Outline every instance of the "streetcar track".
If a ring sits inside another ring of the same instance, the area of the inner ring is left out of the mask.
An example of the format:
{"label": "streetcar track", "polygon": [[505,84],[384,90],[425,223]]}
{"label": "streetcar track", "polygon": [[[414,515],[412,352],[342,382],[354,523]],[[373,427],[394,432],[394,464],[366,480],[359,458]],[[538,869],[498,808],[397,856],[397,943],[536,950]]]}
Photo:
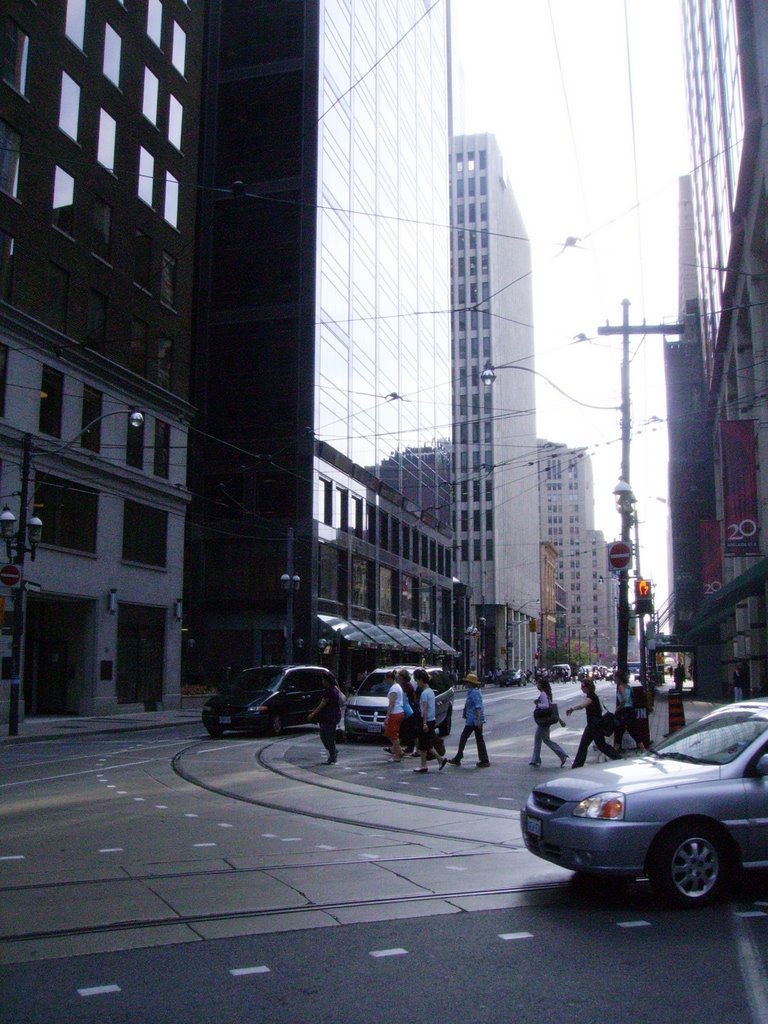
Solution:
{"label": "streetcar track", "polygon": [[[385,833],[418,836],[445,841],[465,843],[475,847],[480,846],[508,850],[518,849],[510,843],[493,840],[481,840],[450,835],[449,833],[380,823],[374,824],[362,823],[359,819],[299,808],[287,807],[282,803],[236,794],[199,779],[180,766],[180,759],[195,747],[195,743],[177,752],[171,763],[173,771],[186,782],[218,795],[256,806],[317,820],[353,826],[360,829],[380,831]],[[295,778],[290,774],[264,761],[262,755],[273,743],[259,749],[256,759],[261,767],[265,770],[294,782]],[[470,806],[457,812],[487,819],[490,815],[505,819],[508,815],[495,809],[476,810]],[[319,779],[302,780],[303,785],[332,790],[337,793],[341,791],[338,786],[331,786]],[[365,791],[366,798],[391,803],[394,794]],[[510,822],[515,820],[509,815]]]}
{"label": "streetcar track", "polygon": [[[323,903],[310,903],[287,907],[201,913],[138,920],[130,919],[102,924],[15,933],[11,936],[0,936],[0,945],[8,946],[25,941],[38,941],[173,926],[202,924],[214,922],[246,920],[303,913],[330,913],[358,908],[400,905],[441,901],[452,902],[456,900],[502,896],[542,896],[561,897],[563,892],[571,883],[567,880],[562,882],[541,883],[476,890],[419,893],[409,895],[334,901]],[[464,908],[458,907],[459,911],[466,912]]]}

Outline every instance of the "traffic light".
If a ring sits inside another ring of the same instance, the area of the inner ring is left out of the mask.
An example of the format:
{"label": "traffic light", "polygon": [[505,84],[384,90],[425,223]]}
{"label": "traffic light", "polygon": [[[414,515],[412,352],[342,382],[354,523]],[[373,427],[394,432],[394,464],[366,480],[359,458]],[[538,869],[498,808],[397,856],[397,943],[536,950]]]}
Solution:
{"label": "traffic light", "polygon": [[634,583],[635,593],[635,612],[637,615],[652,614],[654,610],[652,588],[650,581],[643,578],[637,578]]}
{"label": "traffic light", "polygon": [[536,618],[529,619],[529,633],[536,633],[538,630],[538,624]]}

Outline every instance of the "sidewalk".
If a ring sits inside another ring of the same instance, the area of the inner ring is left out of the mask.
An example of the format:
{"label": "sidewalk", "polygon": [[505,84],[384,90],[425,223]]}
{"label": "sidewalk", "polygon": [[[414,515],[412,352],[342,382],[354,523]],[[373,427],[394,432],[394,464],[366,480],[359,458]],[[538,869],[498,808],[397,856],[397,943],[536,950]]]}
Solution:
{"label": "sidewalk", "polygon": [[[201,713],[199,708],[128,713],[89,717],[75,716],[42,716],[30,717],[19,723],[18,736],[9,737],[7,723],[0,724],[0,743],[16,743],[64,738],[81,735],[120,733],[167,728],[183,725],[193,725],[201,723]],[[654,743],[658,741],[668,732],[667,699],[675,684],[665,684],[655,690],[655,710],[650,719],[651,738]],[[686,722],[695,721],[719,706],[719,702],[701,701],[692,698],[689,690],[685,690],[683,704]],[[457,689],[455,702],[459,707],[464,694],[463,689]]]}

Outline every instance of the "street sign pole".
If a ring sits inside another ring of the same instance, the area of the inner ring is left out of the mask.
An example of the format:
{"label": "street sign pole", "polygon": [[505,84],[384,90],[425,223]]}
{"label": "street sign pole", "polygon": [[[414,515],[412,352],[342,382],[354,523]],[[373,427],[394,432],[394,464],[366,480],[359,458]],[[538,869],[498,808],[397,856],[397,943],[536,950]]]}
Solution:
{"label": "street sign pole", "polygon": [[[23,651],[24,619],[26,591],[21,585],[15,594],[12,639],[12,673],[10,682],[9,719],[8,736],[18,736],[22,655]],[[27,508],[31,459],[31,435],[25,434],[22,445],[22,456],[19,519],[16,540],[16,555],[14,562],[18,567],[22,577],[26,548],[27,526]]]}

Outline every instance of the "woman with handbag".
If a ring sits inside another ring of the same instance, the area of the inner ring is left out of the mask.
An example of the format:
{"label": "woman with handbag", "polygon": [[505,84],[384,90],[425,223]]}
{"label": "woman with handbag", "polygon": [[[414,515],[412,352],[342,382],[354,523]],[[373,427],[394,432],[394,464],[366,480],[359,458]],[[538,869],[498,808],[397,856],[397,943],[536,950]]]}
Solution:
{"label": "woman with handbag", "polygon": [[616,760],[621,759],[621,755],[614,747],[607,743],[601,724],[603,709],[593,681],[584,679],[581,684],[581,689],[585,697],[584,702],[567,709],[566,713],[569,717],[573,711],[582,709],[586,711],[587,722],[583,732],[577,753],[572,765],[573,769],[582,767],[586,760],[586,756],[590,746],[593,742],[604,755],[610,759]]}
{"label": "woman with handbag", "polygon": [[536,726],[533,751],[530,766],[537,767],[541,765],[541,748],[542,742],[553,751],[560,760],[560,768],[564,767],[568,758],[566,752],[557,743],[550,739],[549,732],[552,725],[561,724],[559,717],[557,706],[553,701],[550,683],[545,679],[539,679],[536,684],[539,691],[535,704],[533,713]]}

